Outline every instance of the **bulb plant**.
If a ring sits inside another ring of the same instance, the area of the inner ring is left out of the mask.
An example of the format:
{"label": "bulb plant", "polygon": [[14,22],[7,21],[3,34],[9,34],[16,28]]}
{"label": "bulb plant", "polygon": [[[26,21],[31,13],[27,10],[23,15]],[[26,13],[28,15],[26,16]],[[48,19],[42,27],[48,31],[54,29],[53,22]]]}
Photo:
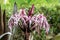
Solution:
{"label": "bulb plant", "polygon": [[[43,13],[41,15],[40,13],[37,15],[34,14],[34,5],[32,5],[32,6],[28,11],[28,12],[25,11],[27,10],[23,8],[19,10],[19,13],[17,10],[17,6],[15,2],[14,6],[13,13],[9,20],[8,21],[8,26],[12,35],[10,35],[8,40],[15,40],[13,36],[14,36],[15,35],[16,31],[17,30],[18,30],[17,27],[21,29],[19,30],[22,31],[24,35],[24,40],[29,40],[30,33],[34,31],[35,31],[39,34],[38,35],[40,34],[40,30],[43,28],[44,29],[46,34],[48,34],[49,30],[50,27],[46,18]],[[17,32],[18,32],[19,31],[17,31]],[[13,35],[13,34],[14,34],[14,35]]]}

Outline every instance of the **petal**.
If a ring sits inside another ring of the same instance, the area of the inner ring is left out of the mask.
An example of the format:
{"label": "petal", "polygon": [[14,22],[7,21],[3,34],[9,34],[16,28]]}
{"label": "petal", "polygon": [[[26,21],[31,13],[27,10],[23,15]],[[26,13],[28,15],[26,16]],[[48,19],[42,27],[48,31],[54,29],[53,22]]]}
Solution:
{"label": "petal", "polygon": [[27,14],[26,13],[25,9],[20,9],[19,14],[21,15],[19,16],[23,16]]}
{"label": "petal", "polygon": [[34,11],[34,5],[32,5],[32,9],[31,7],[28,12],[28,16],[32,16],[32,15]]}

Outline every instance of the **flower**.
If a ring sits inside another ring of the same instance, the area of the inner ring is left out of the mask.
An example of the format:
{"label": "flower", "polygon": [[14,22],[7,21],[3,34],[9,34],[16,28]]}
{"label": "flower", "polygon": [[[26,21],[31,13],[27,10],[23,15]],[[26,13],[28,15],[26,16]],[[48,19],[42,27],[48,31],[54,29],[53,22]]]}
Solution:
{"label": "flower", "polygon": [[[28,14],[27,16],[25,9],[20,9],[19,13],[16,13],[11,16],[8,22],[8,25],[11,30],[12,28],[12,27],[19,24],[19,20],[20,22],[20,27],[23,29],[27,27],[28,29],[28,27],[33,29],[34,27],[36,30],[37,26],[39,30],[36,31],[40,32],[38,31],[43,28],[47,31],[45,32],[48,33],[50,27],[46,18],[43,14],[33,15],[32,17],[32,15],[34,11],[34,6],[33,4],[31,9],[29,9]],[[29,28],[28,30],[30,30]],[[33,24],[33,25],[32,26],[32,24]]]}
{"label": "flower", "polygon": [[[39,33],[40,29],[44,28],[45,29],[47,34],[48,34],[49,30],[50,27],[46,18],[43,14],[38,14],[40,15],[36,15],[31,18],[32,22],[33,20],[35,24],[32,29],[35,27],[38,27],[37,31],[38,31]],[[39,28],[39,32],[38,30]]]}

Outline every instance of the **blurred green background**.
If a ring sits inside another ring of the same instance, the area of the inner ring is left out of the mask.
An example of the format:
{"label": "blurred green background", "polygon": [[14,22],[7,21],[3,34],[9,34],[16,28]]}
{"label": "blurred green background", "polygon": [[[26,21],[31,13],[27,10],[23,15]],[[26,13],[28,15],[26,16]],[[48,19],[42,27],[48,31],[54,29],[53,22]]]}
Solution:
{"label": "blurred green background", "polygon": [[[60,0],[0,0],[0,4],[2,8],[3,11],[5,8],[6,12],[7,21],[13,12],[13,6],[15,1],[17,4],[18,10],[21,8],[29,9],[32,5],[33,3],[35,7],[35,9],[34,13],[39,13],[37,12],[44,13],[47,18],[50,25],[50,29],[49,33],[51,33],[49,35],[55,36],[59,34],[60,32]],[[57,39],[57,37],[56,36],[57,40],[60,40],[58,39],[59,37],[60,39],[60,35]]]}

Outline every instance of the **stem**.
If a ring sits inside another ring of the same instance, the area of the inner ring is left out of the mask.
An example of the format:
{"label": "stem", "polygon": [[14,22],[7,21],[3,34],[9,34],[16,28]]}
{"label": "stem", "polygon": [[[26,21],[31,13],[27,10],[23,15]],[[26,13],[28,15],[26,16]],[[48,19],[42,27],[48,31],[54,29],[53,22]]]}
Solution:
{"label": "stem", "polygon": [[29,40],[30,32],[26,31],[28,30],[26,28],[25,36],[25,40]]}
{"label": "stem", "polygon": [[29,37],[30,33],[26,32],[25,35],[25,40],[29,40]]}

